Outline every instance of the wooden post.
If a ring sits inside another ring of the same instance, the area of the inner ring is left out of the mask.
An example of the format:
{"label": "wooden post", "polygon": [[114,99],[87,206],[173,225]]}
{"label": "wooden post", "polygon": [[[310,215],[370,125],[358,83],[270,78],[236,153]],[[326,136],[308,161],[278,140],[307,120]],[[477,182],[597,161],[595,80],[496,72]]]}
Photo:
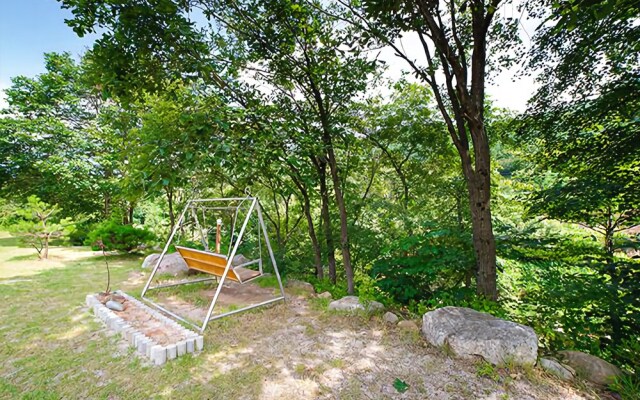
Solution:
{"label": "wooden post", "polygon": [[220,254],[221,248],[220,250],[221,242],[221,230],[222,220],[220,219],[217,220],[216,237],[216,243],[215,252],[218,254]]}

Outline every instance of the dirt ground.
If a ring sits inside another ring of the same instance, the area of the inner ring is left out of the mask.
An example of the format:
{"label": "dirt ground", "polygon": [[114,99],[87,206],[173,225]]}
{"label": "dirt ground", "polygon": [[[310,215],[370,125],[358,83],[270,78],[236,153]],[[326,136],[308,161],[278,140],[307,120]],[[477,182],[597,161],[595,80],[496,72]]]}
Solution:
{"label": "dirt ground", "polygon": [[[579,390],[546,375],[536,369],[526,371],[518,369],[510,370],[497,368],[489,374],[479,372],[483,363],[453,359],[440,350],[428,346],[417,332],[406,331],[386,325],[379,316],[351,316],[325,312],[327,302],[291,295],[287,302],[211,322],[205,334],[205,350],[198,357],[206,358],[207,369],[192,377],[197,380],[258,369],[263,375],[260,399],[382,399],[588,399],[597,397],[588,391]],[[230,285],[224,289],[224,304],[262,301],[264,296],[273,296],[273,289],[248,285]],[[194,317],[204,315],[205,309],[175,298],[162,299],[173,301],[172,305]],[[393,386],[397,379],[409,385],[403,394]],[[199,294],[213,296],[212,288]],[[255,398],[248,393],[246,398]]]}
{"label": "dirt ground", "polygon": [[[209,305],[214,296],[217,289],[217,284],[214,280],[206,284],[206,288],[200,289],[195,293],[191,293],[188,299],[172,290],[167,291],[163,289],[155,291],[150,291],[148,296],[165,308],[199,325],[203,322],[206,316]],[[252,283],[241,284],[231,281],[224,282],[224,284],[215,307],[213,311],[212,316],[218,315],[226,311],[260,303],[278,297],[278,295],[273,288],[264,288]],[[198,301],[196,305],[189,298],[193,299],[195,296]]]}

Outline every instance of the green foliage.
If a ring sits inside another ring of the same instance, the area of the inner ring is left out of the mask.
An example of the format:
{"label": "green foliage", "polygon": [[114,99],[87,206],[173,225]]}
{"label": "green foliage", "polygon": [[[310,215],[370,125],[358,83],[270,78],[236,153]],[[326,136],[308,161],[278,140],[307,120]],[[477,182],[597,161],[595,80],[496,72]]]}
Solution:
{"label": "green foliage", "polygon": [[375,278],[380,289],[400,303],[417,302],[430,299],[439,291],[459,287],[466,279],[468,284],[475,264],[469,233],[443,228],[428,229],[422,234],[405,237],[393,242],[384,252],[382,257],[374,263],[371,273]]}
{"label": "green foliage", "polygon": [[341,285],[332,284],[329,280],[323,279],[325,280],[319,280],[315,277],[309,279],[309,283],[310,283],[314,286],[316,293],[322,293],[327,292],[331,293],[333,299],[338,299],[348,295],[345,286]]}
{"label": "green foliage", "polygon": [[608,258],[594,237],[586,236],[584,229],[573,232],[541,229],[524,234],[511,231],[508,240],[501,243],[503,273],[500,278],[502,297],[501,303],[510,319],[533,327],[539,335],[541,346],[551,351],[574,348],[598,355],[630,370],[637,369],[628,349],[629,341],[614,341],[614,325],[611,318],[618,317],[620,338],[635,338],[640,325],[640,304],[638,300],[638,278],[640,271],[640,263],[625,256],[616,256],[614,261],[620,274],[625,277],[614,286],[605,266],[610,264]]}
{"label": "green foliage", "polygon": [[477,365],[476,370],[477,375],[481,377],[485,377],[492,380],[497,382],[500,380],[500,376],[498,372],[494,366],[490,362],[483,361]]}
{"label": "green foliage", "polygon": [[51,205],[42,201],[36,196],[29,196],[26,203],[16,210],[15,214],[18,218],[14,224],[10,226],[10,230],[13,235],[19,236],[24,243],[35,248],[40,258],[48,259],[49,244],[52,239],[66,237],[73,231],[73,227],[76,223],[70,218],[61,218],[60,216],[62,209],[56,205]]}
{"label": "green foliage", "polygon": [[396,378],[393,383],[393,387],[400,393],[403,393],[407,391],[409,387],[409,385],[405,382],[404,381],[399,379],[400,378]]}
{"label": "green foliage", "polygon": [[8,107],[0,113],[0,195],[20,200],[30,195],[36,195],[53,203],[62,204],[67,213],[83,213],[89,215],[100,209],[100,197],[96,196],[102,171],[101,165],[96,165],[101,156],[99,152],[100,140],[94,135],[97,110],[101,109],[102,102],[93,92],[93,88],[83,80],[81,63],[77,63],[69,53],[46,53],[44,57],[46,71],[34,78],[20,76],[12,78],[12,85],[6,90]]}
{"label": "green foliage", "polygon": [[101,249],[96,243],[100,240],[104,245],[106,250],[131,251],[154,242],[156,238],[152,233],[144,229],[136,228],[131,225],[123,225],[113,220],[109,220],[99,224],[88,235],[85,244],[92,246],[92,249],[97,250]]}

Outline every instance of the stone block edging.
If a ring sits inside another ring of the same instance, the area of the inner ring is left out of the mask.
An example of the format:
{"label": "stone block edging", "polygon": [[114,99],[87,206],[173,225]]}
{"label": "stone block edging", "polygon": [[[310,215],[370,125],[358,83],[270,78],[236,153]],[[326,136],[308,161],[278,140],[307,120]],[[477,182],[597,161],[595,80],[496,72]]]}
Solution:
{"label": "stone block edging", "polygon": [[87,294],[86,299],[86,305],[92,309],[95,316],[99,319],[110,329],[118,333],[141,355],[149,358],[154,365],[162,365],[168,361],[190,353],[200,352],[203,348],[204,343],[203,336],[179,324],[165,315],[123,292],[119,290],[114,293],[125,297],[127,301],[142,309],[158,321],[182,333],[185,339],[162,346],[129,324],[114,312],[99,301],[96,294]]}

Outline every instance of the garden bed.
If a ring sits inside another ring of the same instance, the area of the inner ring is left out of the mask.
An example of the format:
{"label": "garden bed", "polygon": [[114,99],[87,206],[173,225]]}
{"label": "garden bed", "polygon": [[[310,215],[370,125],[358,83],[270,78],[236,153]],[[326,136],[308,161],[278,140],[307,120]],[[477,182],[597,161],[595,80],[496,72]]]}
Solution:
{"label": "garden bed", "polygon": [[108,299],[102,294],[90,294],[86,296],[86,304],[93,309],[94,315],[104,322],[109,328],[121,334],[126,341],[142,355],[149,358],[156,365],[162,365],[167,361],[186,354],[203,350],[203,337],[195,332],[185,328],[162,314],[123,292],[117,290],[113,295],[118,296],[124,308],[123,311],[115,311],[108,308],[102,303]]}

